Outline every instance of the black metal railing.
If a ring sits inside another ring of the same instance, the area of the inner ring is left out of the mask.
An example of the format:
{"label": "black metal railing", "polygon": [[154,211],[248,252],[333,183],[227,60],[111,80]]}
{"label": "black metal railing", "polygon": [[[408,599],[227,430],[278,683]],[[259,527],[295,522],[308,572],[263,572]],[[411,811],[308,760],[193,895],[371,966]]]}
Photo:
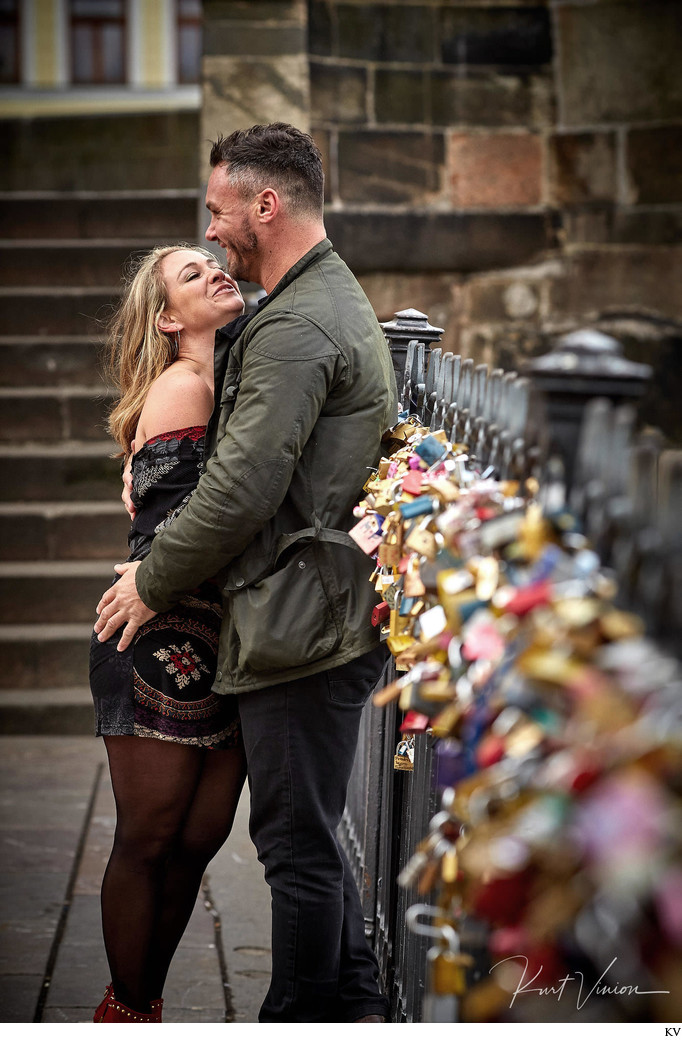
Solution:
{"label": "black metal railing", "polygon": [[[580,408],[560,411],[564,452],[557,454],[547,397],[553,392],[530,375],[492,370],[432,346],[438,333],[418,311],[402,312],[404,325],[420,323],[429,331],[427,342],[401,340],[394,364],[403,411],[433,431],[444,430],[450,443],[466,444],[469,466],[502,480],[536,479],[543,501],[556,507],[569,502],[604,563],[614,569],[623,606],[646,617],[647,631],[678,655],[682,625],[682,543],[678,521],[682,499],[682,452],[666,449],[660,436],[635,434],[635,413],[622,386],[626,363],[618,363],[618,391],[608,400],[608,373],[591,359],[594,393],[592,401],[582,378]],[[368,936],[373,939],[395,1022],[420,1022],[425,994],[428,939],[407,929],[406,911],[423,899],[414,887],[398,886],[397,879],[425,834],[438,805],[439,793],[434,775],[433,739],[429,733],[415,734],[413,770],[394,769],[394,758],[401,739],[399,710],[394,702],[383,708],[367,705],[340,836],[360,886]],[[641,383],[633,384],[633,401],[641,392]],[[391,663],[385,683],[396,677]],[[632,379],[646,376],[641,366]]]}

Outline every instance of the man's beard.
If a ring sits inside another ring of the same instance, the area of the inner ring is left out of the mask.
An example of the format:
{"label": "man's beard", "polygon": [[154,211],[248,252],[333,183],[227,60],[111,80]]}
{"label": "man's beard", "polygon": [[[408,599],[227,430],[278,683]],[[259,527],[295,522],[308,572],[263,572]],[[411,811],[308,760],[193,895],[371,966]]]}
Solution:
{"label": "man's beard", "polygon": [[255,281],[254,266],[259,253],[259,244],[257,235],[249,226],[245,219],[241,229],[242,234],[239,240],[231,242],[226,251],[227,271],[235,280],[248,281]]}

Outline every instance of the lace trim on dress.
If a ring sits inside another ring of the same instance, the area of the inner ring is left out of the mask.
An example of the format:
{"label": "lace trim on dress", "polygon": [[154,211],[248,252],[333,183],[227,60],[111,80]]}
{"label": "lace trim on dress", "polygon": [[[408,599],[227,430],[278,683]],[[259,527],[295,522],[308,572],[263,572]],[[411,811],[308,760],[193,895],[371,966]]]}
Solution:
{"label": "lace trim on dress", "polygon": [[147,440],[144,444],[148,446],[161,441],[167,441],[187,438],[193,441],[198,441],[206,433],[206,425],[201,426],[196,426],[169,431],[161,433]]}

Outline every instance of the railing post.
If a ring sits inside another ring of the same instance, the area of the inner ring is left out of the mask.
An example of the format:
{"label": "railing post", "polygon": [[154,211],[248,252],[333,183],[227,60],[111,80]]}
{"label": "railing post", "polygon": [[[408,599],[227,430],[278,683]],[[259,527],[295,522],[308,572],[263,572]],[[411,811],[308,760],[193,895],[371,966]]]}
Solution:
{"label": "railing post", "polygon": [[614,338],[592,329],[582,329],[558,338],[549,352],[527,363],[521,371],[530,377],[545,397],[551,444],[550,451],[560,456],[564,463],[566,486],[570,489],[573,485],[581,421],[586,404],[594,398],[607,398],[616,405],[630,402],[642,396],[653,373],[650,366],[631,362],[623,357],[623,345]]}
{"label": "railing post", "polygon": [[[403,391],[407,347],[410,341],[415,340],[425,345],[425,366],[429,364],[430,344],[439,340],[444,330],[430,324],[427,315],[417,310],[410,308],[395,313],[394,317],[390,322],[380,323],[386,337],[392,358],[399,397]],[[407,402],[401,403],[407,408]]]}

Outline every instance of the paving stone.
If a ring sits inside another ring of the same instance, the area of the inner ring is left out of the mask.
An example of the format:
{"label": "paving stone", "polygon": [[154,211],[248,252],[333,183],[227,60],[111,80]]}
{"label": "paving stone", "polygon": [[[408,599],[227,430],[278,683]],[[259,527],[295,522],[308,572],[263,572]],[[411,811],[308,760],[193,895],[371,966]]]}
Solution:
{"label": "paving stone", "polygon": [[0,976],[0,1007],[3,1023],[32,1023],[43,980],[43,975],[27,975],[13,974]]}

